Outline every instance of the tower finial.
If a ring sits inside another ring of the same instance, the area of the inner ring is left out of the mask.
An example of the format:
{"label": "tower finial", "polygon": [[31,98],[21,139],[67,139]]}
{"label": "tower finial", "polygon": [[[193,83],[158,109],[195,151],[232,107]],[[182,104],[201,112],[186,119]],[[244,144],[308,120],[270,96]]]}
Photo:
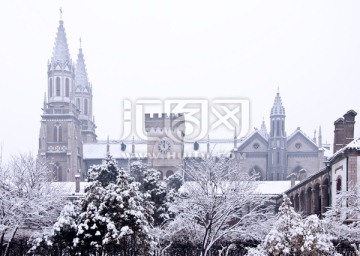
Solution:
{"label": "tower finial", "polygon": [[279,94],[279,85],[277,88],[277,94]]}
{"label": "tower finial", "polygon": [[82,47],[82,41],[80,36],[79,41],[80,48],[79,46],[80,50]]}
{"label": "tower finial", "polygon": [[62,7],[59,8],[60,14],[60,20],[62,20]]}

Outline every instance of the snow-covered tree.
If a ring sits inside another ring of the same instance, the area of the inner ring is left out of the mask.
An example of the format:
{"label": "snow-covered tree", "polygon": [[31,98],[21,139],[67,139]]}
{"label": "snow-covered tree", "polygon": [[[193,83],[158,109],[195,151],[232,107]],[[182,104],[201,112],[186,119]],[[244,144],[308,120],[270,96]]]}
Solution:
{"label": "snow-covered tree", "polygon": [[300,255],[301,251],[301,246],[303,243],[303,237],[302,218],[300,214],[296,213],[292,206],[289,198],[285,194],[283,197],[283,202],[279,209],[279,212],[274,226],[265,239],[263,246],[268,253],[272,255]]}
{"label": "snow-covered tree", "polygon": [[335,195],[336,199],[335,203],[325,214],[325,219],[326,227],[335,238],[339,241],[348,241],[352,243],[360,243],[360,195],[356,192],[356,188],[352,187],[347,191],[343,191],[339,192]]}
{"label": "snow-covered tree", "polygon": [[89,171],[89,181],[95,181],[100,182],[100,184],[104,187],[105,187],[109,184],[115,182],[118,175],[118,169],[116,161],[111,155],[107,155],[107,157],[103,160],[102,164],[93,166]]}
{"label": "snow-covered tree", "polygon": [[281,255],[319,255],[337,255],[331,240],[332,237],[326,232],[323,222],[315,215],[308,216],[306,219],[302,219],[301,215],[295,212],[288,197],[284,193],[283,197],[283,201],[281,205],[272,229],[266,236],[264,241],[256,248],[249,249],[247,256],[270,255],[274,256]]}
{"label": "snow-covered tree", "polygon": [[130,173],[131,177],[133,177],[135,181],[140,183],[141,185],[141,189],[143,189],[142,187],[145,173],[147,169],[147,164],[143,162],[140,160],[135,160],[137,161],[132,161],[130,164]]}
{"label": "snow-covered tree", "polygon": [[9,251],[9,247],[16,235],[19,229],[31,227],[35,229],[49,225],[55,220],[59,213],[63,204],[62,190],[52,182],[54,176],[48,163],[38,160],[30,154],[24,155],[14,156],[7,165],[0,166],[0,255],[8,255]]}
{"label": "snow-covered tree", "polygon": [[118,169],[115,160],[109,155],[100,166],[94,166],[90,172],[92,183],[87,189],[84,198],[80,200],[79,206],[69,205],[65,206],[57,222],[54,224],[52,232],[33,238],[31,252],[36,253],[43,251],[49,247],[55,250],[60,247],[64,250],[71,253],[80,253],[83,255],[95,255],[99,254],[110,255],[118,254],[127,255],[147,255],[151,249],[153,240],[150,231],[152,223],[152,205],[146,201],[147,197],[139,190],[139,182],[133,182],[128,173],[122,169]]}
{"label": "snow-covered tree", "polygon": [[96,252],[101,248],[101,252],[110,253],[124,251],[131,251],[132,254],[139,255],[145,255],[150,251],[152,239],[150,235],[150,231],[152,220],[151,216],[152,212],[151,206],[147,204],[143,195],[139,189],[139,183],[135,182],[129,182],[129,175],[122,169],[118,171],[118,176],[115,184],[111,183],[105,188],[94,187],[95,184],[91,186],[86,196],[82,202],[82,210],[79,217],[77,237],[74,244],[80,248],[93,248]]}
{"label": "snow-covered tree", "polygon": [[36,234],[30,238],[29,243],[31,247],[29,251],[31,253],[46,255],[47,254],[51,254],[51,252],[58,251],[61,256],[63,252],[72,254],[75,253],[74,242],[74,238],[77,232],[77,225],[76,221],[78,214],[79,210],[77,206],[71,203],[67,203],[62,210],[54,225],[52,229],[45,229],[41,235]]}
{"label": "snow-covered tree", "polygon": [[[182,194],[176,198],[172,208],[175,212],[176,216],[173,221],[168,221],[164,231],[164,245],[174,242],[181,242],[185,244],[189,242],[200,246],[202,255],[207,255],[214,244],[241,238],[248,239],[258,239],[263,238],[270,228],[266,225],[269,215],[264,206],[264,202],[265,198],[256,192],[257,184],[248,176],[239,171],[239,168],[230,160],[223,156],[220,157],[211,157],[207,158],[187,164],[186,175],[193,181],[185,182],[182,188]],[[166,244],[165,237],[168,242]]]}
{"label": "snow-covered tree", "polygon": [[302,226],[303,228],[303,244],[301,247],[301,255],[309,255],[307,256],[318,255],[320,256],[325,255],[332,255],[336,254],[335,252],[335,248],[332,243],[332,238],[325,230],[323,222],[315,215],[309,215],[305,220]]}

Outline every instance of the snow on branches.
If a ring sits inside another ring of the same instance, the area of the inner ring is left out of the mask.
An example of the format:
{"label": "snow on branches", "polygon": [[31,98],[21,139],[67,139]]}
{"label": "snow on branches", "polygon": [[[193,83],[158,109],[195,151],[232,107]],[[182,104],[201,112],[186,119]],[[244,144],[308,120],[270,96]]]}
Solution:
{"label": "snow on branches", "polygon": [[248,254],[250,256],[265,255],[300,255],[337,255],[337,254],[331,240],[332,238],[326,231],[324,223],[315,215],[309,215],[306,219],[302,219],[301,215],[295,212],[292,206],[289,198],[285,195],[283,195],[283,202],[280,207],[274,224],[270,232],[266,236],[264,241],[256,248],[249,249]]}
{"label": "snow on branches", "polygon": [[116,161],[109,155],[100,166],[94,166],[90,173],[92,183],[87,189],[85,197],[76,205],[69,204],[65,206],[53,228],[52,232],[47,236],[34,237],[31,241],[32,247],[29,253],[36,253],[43,250],[46,244],[50,251],[62,250],[70,253],[93,254],[101,253],[106,254],[120,252],[131,253],[135,255],[145,255],[150,251],[153,241],[150,231],[152,223],[152,205],[147,202],[145,197],[139,189],[140,184],[137,182],[133,182],[128,173],[122,169],[118,169]]}
{"label": "snow on branches", "polygon": [[190,163],[187,164],[186,175],[191,179],[182,186],[180,196],[176,197],[171,209],[175,212],[175,218],[166,224],[164,229],[163,244],[174,242],[191,243],[195,245],[200,245],[203,256],[208,255],[209,251],[215,243],[226,242],[242,238],[247,239],[261,239],[269,231],[268,219],[270,215],[264,204],[266,198],[256,193],[257,184],[253,178],[243,174],[232,161],[224,157],[210,157],[199,160],[195,159]]}
{"label": "snow on branches", "polygon": [[62,195],[63,191],[52,183],[54,176],[49,164],[43,161],[37,159],[30,154],[24,155],[14,156],[7,165],[0,165],[0,255],[7,255],[10,244],[20,229],[33,228],[37,228],[48,225],[54,221],[59,213],[63,203]]}

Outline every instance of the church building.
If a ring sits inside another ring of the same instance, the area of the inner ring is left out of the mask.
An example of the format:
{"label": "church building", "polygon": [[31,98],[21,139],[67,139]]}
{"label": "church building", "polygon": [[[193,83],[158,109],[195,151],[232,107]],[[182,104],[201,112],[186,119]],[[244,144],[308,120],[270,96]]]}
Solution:
{"label": "church building", "polygon": [[117,160],[120,167],[129,168],[132,161],[139,160],[147,163],[149,167],[159,170],[163,178],[167,177],[185,167],[186,159],[203,156],[215,150],[236,157],[241,163],[241,171],[258,174],[260,180],[286,180],[289,174],[294,173],[298,179],[302,179],[317,171],[322,167],[324,159],[324,150],[321,140],[321,130],[319,130],[318,144],[315,138],[311,139],[298,129],[288,137],[285,128],[285,109],[282,104],[280,93],[277,93],[270,115],[270,133],[267,132],[264,121],[260,130],[256,129],[244,138],[215,139],[208,137],[198,141],[190,142],[184,141],[186,116],[182,114],[145,114],[144,125],[147,135],[147,140],[111,140],[101,141],[97,140],[96,129],[93,115],[92,86],[88,78],[81,41],[76,63],[73,62],[70,56],[63,20],[60,19],[52,55],[47,67],[47,93],[45,97],[42,110],[38,154],[52,165],[55,177],[59,181],[74,181],[76,176],[82,180],[86,180],[88,169],[95,164],[100,164],[109,152]]}

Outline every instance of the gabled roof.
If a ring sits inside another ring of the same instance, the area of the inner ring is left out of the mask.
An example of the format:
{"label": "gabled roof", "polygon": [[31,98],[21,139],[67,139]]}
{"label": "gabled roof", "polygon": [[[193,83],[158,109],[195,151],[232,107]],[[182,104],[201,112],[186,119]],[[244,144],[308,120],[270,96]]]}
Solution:
{"label": "gabled roof", "polygon": [[245,138],[237,148],[238,151],[240,151],[250,144],[255,138],[256,138],[262,142],[266,145],[268,145],[268,141],[257,129],[250,133],[248,137]]}
{"label": "gabled roof", "polygon": [[308,136],[299,128],[297,128],[291,135],[287,137],[287,140],[288,144],[298,136],[300,136],[308,141],[311,146],[318,148],[318,145]]}

